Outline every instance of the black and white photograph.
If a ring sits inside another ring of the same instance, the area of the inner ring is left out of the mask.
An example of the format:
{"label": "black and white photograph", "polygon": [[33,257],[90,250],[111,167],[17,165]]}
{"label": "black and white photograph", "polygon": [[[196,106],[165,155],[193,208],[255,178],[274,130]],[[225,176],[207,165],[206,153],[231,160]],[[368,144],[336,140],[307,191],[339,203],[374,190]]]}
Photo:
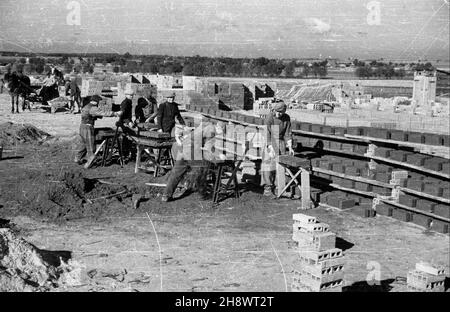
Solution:
{"label": "black and white photograph", "polygon": [[280,293],[297,302],[308,293],[387,293],[450,292],[450,2],[446,0],[0,0],[0,293],[34,292],[61,293],[111,292],[170,293],[159,311],[270,310],[281,304]]}

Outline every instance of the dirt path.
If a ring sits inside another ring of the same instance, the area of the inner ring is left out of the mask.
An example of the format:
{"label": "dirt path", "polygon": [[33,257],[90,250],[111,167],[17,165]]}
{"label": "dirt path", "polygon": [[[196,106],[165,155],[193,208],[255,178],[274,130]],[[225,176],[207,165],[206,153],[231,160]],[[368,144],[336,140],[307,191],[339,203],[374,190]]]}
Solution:
{"label": "dirt path", "polygon": [[[81,291],[225,291],[290,291],[291,278],[296,265],[297,256],[292,240],[292,214],[298,211],[299,201],[266,199],[254,192],[245,192],[239,202],[229,199],[215,209],[210,208],[209,202],[194,194],[181,200],[163,204],[159,201],[158,190],[154,190],[148,201],[142,203],[138,210],[132,209],[131,199],[100,201],[102,214],[61,223],[50,222],[27,212],[17,213],[24,187],[34,181],[31,177],[43,174],[44,179],[52,180],[59,171],[79,169],[70,160],[70,139],[77,130],[79,117],[61,113],[53,115],[37,112],[14,115],[5,114],[9,109],[6,96],[0,95],[0,122],[8,121],[30,123],[45,131],[65,139],[66,145],[60,142],[41,145],[20,145],[4,155],[11,158],[0,161],[0,218],[10,219],[22,236],[41,249],[57,252],[67,251],[79,266],[79,273],[69,288],[60,290]],[[322,208],[307,211],[329,225],[338,237],[338,247],[344,249],[346,258],[345,277],[347,291],[366,290],[383,290],[400,291],[405,290],[403,279],[416,262],[423,260],[446,266],[449,271],[449,236],[426,232],[422,228],[382,216],[370,219],[364,219],[346,212]],[[146,181],[154,180],[148,174],[133,174],[133,163],[121,168],[117,165],[82,172],[87,177],[103,177],[114,183],[122,183],[130,187],[143,186]],[[379,268],[382,286],[371,288],[362,282],[362,288],[356,287],[375,268]]]}

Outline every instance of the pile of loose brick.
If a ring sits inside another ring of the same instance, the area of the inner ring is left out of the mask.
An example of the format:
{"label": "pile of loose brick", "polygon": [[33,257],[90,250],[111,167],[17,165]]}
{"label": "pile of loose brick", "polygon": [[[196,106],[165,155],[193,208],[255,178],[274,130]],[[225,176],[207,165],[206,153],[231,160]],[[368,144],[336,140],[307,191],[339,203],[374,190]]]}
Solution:
{"label": "pile of loose brick", "polygon": [[343,252],[340,248],[335,248],[336,240],[336,234],[329,231],[329,226],[324,223],[318,222],[316,218],[303,214],[294,214],[293,217],[294,222],[293,227],[293,239],[298,245],[297,250],[299,258],[298,267],[294,272],[293,281],[291,287],[292,291],[307,292],[341,292],[344,284],[344,257]]}
{"label": "pile of loose brick", "polygon": [[421,262],[417,263],[415,269],[408,272],[407,279],[407,287],[409,291],[416,292],[445,292],[445,277],[446,279],[445,270],[443,267],[436,267],[430,264]]}
{"label": "pile of loose brick", "polygon": [[[361,136],[443,147],[450,147],[450,135],[413,132],[378,128],[356,127],[337,127],[292,121],[292,130],[300,130],[318,134],[330,135],[330,138],[316,137],[296,132],[294,136],[298,150],[320,150],[319,156],[311,160],[312,167],[324,169],[354,177],[360,177],[388,184],[392,178],[392,173],[398,170],[408,170],[408,178],[401,181],[399,186],[430,195],[443,198],[450,199],[450,185],[449,180],[432,172],[450,175],[450,163],[448,159],[432,155],[415,152],[411,148],[386,144],[379,144],[375,151],[376,156],[421,167],[422,171],[400,166],[386,162],[377,161],[376,168],[369,170],[369,159],[364,156],[368,149],[368,143],[351,141],[345,138],[345,134]],[[363,217],[372,217],[377,214],[391,217],[406,222],[411,222],[431,230],[442,233],[449,233],[450,223],[439,218],[433,218],[430,213],[450,220],[450,204],[427,197],[403,192],[400,193],[399,204],[426,213],[424,214],[381,202],[373,209],[373,197],[361,195],[325,187],[321,184],[314,184],[319,179],[347,188],[365,192],[369,192],[384,196],[391,194],[392,189],[385,187],[317,172],[311,177],[313,199],[321,203],[347,210]],[[263,125],[265,121],[258,117],[250,116],[230,111],[219,110],[215,107],[209,107],[190,105],[188,109],[219,118],[228,119],[248,124]],[[291,192],[295,197],[296,188],[292,187]],[[318,145],[323,147],[318,149]]]}

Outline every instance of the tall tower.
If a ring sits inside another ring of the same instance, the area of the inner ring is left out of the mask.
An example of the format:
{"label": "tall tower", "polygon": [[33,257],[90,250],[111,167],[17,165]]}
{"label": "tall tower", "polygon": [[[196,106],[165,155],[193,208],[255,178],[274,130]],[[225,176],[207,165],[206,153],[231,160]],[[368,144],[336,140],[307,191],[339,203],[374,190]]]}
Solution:
{"label": "tall tower", "polygon": [[413,94],[412,105],[414,114],[419,108],[424,111],[428,115],[432,114],[432,106],[435,101],[436,93],[436,72],[419,71],[414,73]]}

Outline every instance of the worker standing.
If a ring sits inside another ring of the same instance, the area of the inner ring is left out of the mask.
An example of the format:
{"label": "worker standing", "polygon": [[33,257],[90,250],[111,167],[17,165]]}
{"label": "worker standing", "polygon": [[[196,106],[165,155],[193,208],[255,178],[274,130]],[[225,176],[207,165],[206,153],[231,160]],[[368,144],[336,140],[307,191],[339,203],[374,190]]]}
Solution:
{"label": "worker standing", "polygon": [[185,125],[185,121],[184,121],[178,108],[178,104],[174,101],[175,93],[174,93],[166,97],[166,101],[160,104],[158,110],[157,119],[158,127],[162,132],[171,133],[175,126],[175,117],[181,125]]}
{"label": "worker standing", "polygon": [[69,108],[71,112],[75,114],[80,113],[81,99],[81,92],[76,82],[76,77],[71,76],[68,82],[66,84],[66,93],[69,97]]}
{"label": "worker standing", "polygon": [[136,135],[135,126],[132,120],[133,118],[133,104],[134,90],[128,85],[125,90],[125,98],[122,102],[120,106],[119,116],[119,120],[116,122],[116,126],[121,128],[124,135],[122,138],[122,150],[125,161],[129,161],[133,158],[132,141],[126,135]]}
{"label": "worker standing", "polygon": [[294,153],[292,146],[292,133],[290,117],[286,113],[287,107],[284,102],[279,102],[275,104],[272,112],[265,118],[265,124],[267,133],[266,138],[267,142],[263,152],[261,169],[262,177],[261,183],[264,187],[264,196],[272,196],[274,193],[276,166],[276,160],[278,155],[286,155],[286,149],[288,149],[289,154],[293,155]]}
{"label": "worker standing", "polygon": [[75,158],[75,162],[81,165],[84,161],[85,158],[86,162],[85,166],[87,169],[95,158],[95,141],[94,126],[96,119],[99,119],[103,117],[107,117],[118,116],[118,113],[112,112],[106,112],[98,110],[98,105],[102,97],[95,95],[91,97],[91,98],[88,104],[84,106],[81,110],[81,118],[80,131],[79,133],[81,141]]}

